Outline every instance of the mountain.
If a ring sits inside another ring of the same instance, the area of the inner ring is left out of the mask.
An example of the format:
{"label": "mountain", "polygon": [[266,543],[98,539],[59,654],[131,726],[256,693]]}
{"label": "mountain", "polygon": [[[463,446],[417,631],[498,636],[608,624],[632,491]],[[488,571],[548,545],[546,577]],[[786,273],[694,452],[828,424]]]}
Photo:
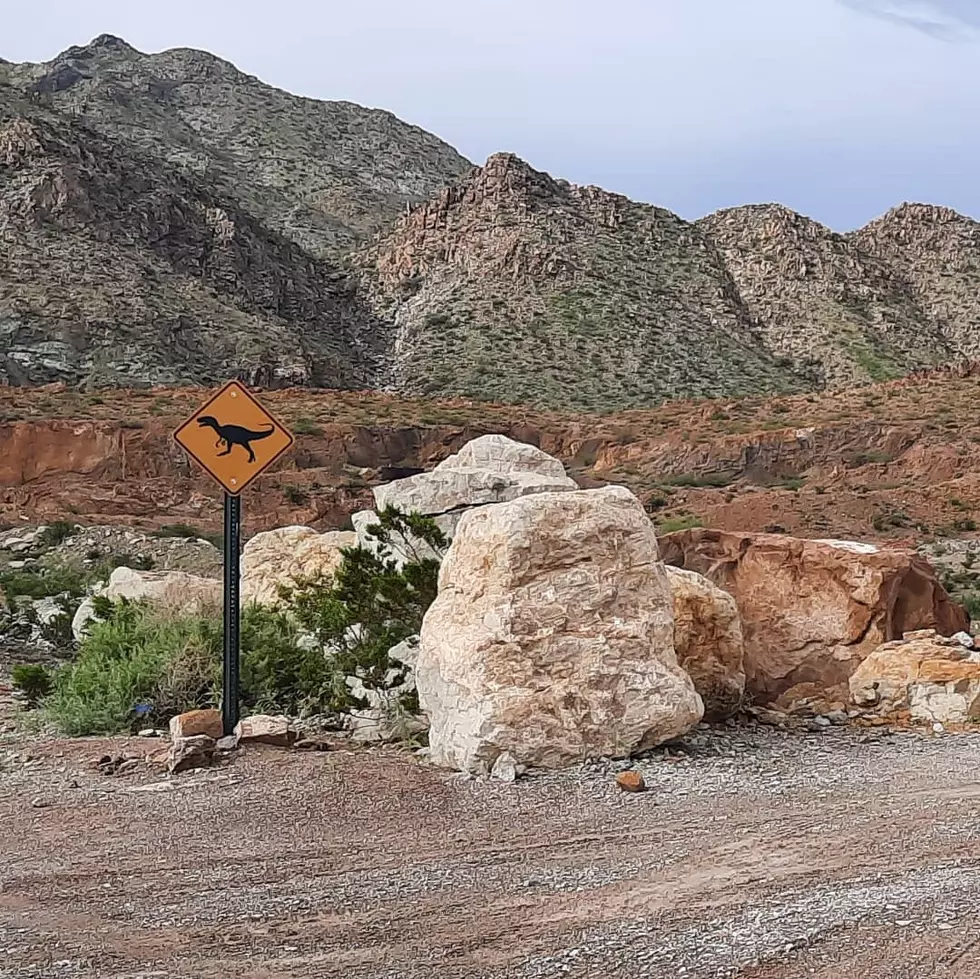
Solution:
{"label": "mountain", "polygon": [[670,398],[784,393],[880,380],[980,353],[980,224],[944,208],[905,204],[854,233],[840,234],[776,204],[736,207],[690,223],[661,208],[552,178],[505,152],[476,168],[440,139],[379,110],[297,97],[270,87],[211,54],[185,48],[145,55],[119,39],[105,35],[40,65],[0,63],[0,384],[30,385],[56,381],[89,386],[213,383],[233,375],[263,386],[323,386],[499,401],[562,410],[609,411],[648,406]]}
{"label": "mountain", "polygon": [[980,223],[947,208],[915,203],[905,203],[851,235],[857,245],[893,268],[908,282],[917,305],[944,338],[947,347],[959,355],[974,358],[980,356]]}
{"label": "mountain", "polygon": [[[816,222],[779,205],[759,205],[726,209],[696,222],[722,254],[742,299],[759,326],[767,348],[797,362],[816,361],[824,384],[836,386],[895,378],[919,367],[951,360],[961,353],[925,310],[902,265],[889,256],[867,250],[861,234],[851,237],[835,233]],[[942,260],[937,253],[925,261]]]}
{"label": "mountain", "polygon": [[214,383],[234,374],[265,385],[369,386],[375,376],[385,331],[356,295],[356,288],[342,269],[307,253],[236,205],[163,163],[155,166],[65,115],[25,103],[0,86],[0,358],[0,383],[33,384],[62,380],[85,384],[142,386],[155,383]]}
{"label": "mountain", "polygon": [[157,161],[204,179],[227,197],[234,198],[254,216],[317,256],[337,256],[388,224],[411,202],[427,199],[471,166],[452,147],[421,129],[402,122],[390,113],[347,103],[302,98],[271,87],[208,52],[182,48],[147,55],[118,38],[104,34],[84,47],[72,47],[45,64],[0,65],[0,85],[6,84],[76,118],[96,130]]}
{"label": "mountain", "polygon": [[680,394],[699,397],[797,389],[807,381],[769,352],[722,259],[699,228],[666,211],[591,187],[575,187],[536,171],[510,154],[498,154],[429,203],[413,208],[388,234],[353,259],[370,286],[379,314],[392,322],[395,331],[389,384],[396,390],[414,394],[460,394],[476,399],[602,410],[652,403]]}

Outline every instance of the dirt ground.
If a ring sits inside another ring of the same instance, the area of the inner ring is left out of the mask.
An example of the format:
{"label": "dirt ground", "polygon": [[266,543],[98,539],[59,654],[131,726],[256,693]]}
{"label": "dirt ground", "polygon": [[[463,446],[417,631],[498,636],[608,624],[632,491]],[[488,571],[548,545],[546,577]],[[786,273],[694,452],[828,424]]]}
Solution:
{"label": "dirt ground", "polygon": [[159,740],[52,741],[7,734],[0,741],[0,978],[111,977],[420,979],[424,977],[669,977],[973,979],[980,974],[980,736],[832,730],[821,734],[743,727],[700,729],[686,740],[686,752],[660,751],[637,763],[650,789],[633,795],[618,791],[608,761],[504,784],[438,772],[407,752],[337,748],[321,754],[251,747],[220,768],[168,778],[147,765],[126,776],[102,776],[92,764],[103,752],[142,755]]}

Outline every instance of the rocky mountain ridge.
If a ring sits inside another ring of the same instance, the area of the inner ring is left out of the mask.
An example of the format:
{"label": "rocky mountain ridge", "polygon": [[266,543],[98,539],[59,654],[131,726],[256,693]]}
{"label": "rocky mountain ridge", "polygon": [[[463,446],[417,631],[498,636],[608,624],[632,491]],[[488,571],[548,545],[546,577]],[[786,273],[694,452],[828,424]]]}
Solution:
{"label": "rocky mountain ridge", "polygon": [[410,395],[447,396],[595,412],[653,405],[671,397],[724,397],[836,387],[886,379],[980,353],[980,224],[945,208],[905,204],[855,232],[840,235],[777,204],[732,208],[694,222],[598,188],[572,186],[504,152],[475,168],[439,139],[374,109],[289,96],[206,52],[179,49],[147,55],[105,34],[42,65],[0,65],[0,233],[11,246],[0,260],[0,384],[64,382],[74,385],[207,384],[235,375],[259,384],[383,389]]}

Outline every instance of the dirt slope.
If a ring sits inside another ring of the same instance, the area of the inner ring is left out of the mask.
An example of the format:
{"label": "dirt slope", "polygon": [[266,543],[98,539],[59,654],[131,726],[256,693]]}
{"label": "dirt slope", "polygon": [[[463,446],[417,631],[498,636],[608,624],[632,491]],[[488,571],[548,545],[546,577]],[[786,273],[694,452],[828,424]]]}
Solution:
{"label": "dirt slope", "polygon": [[[274,391],[261,396],[297,433],[297,446],[275,471],[258,479],[245,504],[249,532],[296,521],[326,528],[341,525],[349,513],[366,505],[381,466],[432,466],[476,435],[495,430],[534,444],[561,458],[584,486],[621,481],[635,490],[663,531],[698,522],[733,530],[775,529],[810,537],[852,537],[914,543],[930,537],[971,536],[980,515],[980,363],[862,389],[781,398],[672,403],[660,409],[600,417],[552,413],[460,401],[410,400],[364,392]],[[206,397],[203,389],[86,393],[59,390],[0,388],[0,438],[6,449],[0,460],[0,518],[10,522],[61,517],[152,526],[180,521],[215,530],[220,526],[220,498],[207,477],[194,470],[170,438],[171,430]]]}

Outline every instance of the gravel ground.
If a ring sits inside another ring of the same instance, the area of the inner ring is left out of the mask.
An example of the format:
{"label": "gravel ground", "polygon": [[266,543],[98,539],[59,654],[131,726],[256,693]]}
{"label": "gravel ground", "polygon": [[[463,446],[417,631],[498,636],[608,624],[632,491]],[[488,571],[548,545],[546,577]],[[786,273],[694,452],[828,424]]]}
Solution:
{"label": "gravel ground", "polygon": [[0,746],[0,977],[274,977],[425,978],[660,977],[791,979],[804,976],[888,979],[973,979],[980,974],[980,781],[980,736],[894,734],[835,728],[819,734],[746,727],[701,729],[685,742],[636,762],[649,791],[623,794],[613,782],[619,764],[599,762],[508,784],[446,775],[402,752],[337,748],[324,754],[250,748],[219,769],[166,779],[144,763],[126,777],[101,776],[91,763],[104,753],[142,755],[160,741],[33,741],[7,734]]}

